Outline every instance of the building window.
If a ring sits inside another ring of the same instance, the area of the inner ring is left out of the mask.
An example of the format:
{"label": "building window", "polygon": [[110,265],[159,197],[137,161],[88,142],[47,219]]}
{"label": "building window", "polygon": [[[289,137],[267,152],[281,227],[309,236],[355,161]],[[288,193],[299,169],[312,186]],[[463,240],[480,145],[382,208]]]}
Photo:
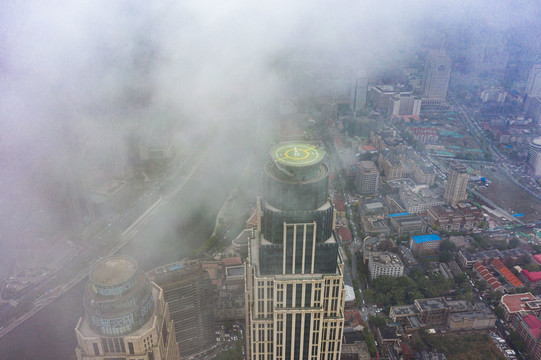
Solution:
{"label": "building window", "polygon": [[97,343],[93,343],[93,346],[94,352],[96,356],[99,355],[100,355],[99,352],[99,348]]}
{"label": "building window", "polygon": [[132,355],[134,354],[134,347],[132,342],[128,342],[128,344],[129,354]]}

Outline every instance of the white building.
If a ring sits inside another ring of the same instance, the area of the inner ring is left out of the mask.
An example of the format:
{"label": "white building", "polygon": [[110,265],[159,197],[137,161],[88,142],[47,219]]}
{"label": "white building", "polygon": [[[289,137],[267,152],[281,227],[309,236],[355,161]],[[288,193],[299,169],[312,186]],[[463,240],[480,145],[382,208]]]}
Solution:
{"label": "white building", "polygon": [[418,116],[420,115],[422,100],[420,97],[412,95],[400,95],[398,94],[391,97],[389,104],[389,115],[392,117],[402,115],[409,115]]}
{"label": "white building", "polygon": [[541,137],[537,137],[532,140],[529,144],[529,157],[528,162],[532,167],[534,170],[536,175],[539,176],[541,175]]}
{"label": "white building", "polygon": [[369,254],[368,265],[370,276],[373,279],[384,275],[389,276],[398,277],[403,275],[404,267],[401,261],[397,255],[393,253],[387,252],[372,252]]}

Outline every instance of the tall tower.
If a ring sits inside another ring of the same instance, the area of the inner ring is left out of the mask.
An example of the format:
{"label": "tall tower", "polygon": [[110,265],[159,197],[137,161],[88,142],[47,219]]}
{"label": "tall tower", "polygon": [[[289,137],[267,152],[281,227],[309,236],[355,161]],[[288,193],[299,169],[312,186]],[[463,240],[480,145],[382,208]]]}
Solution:
{"label": "tall tower", "polygon": [[165,300],[169,307],[170,315],[174,322],[176,338],[180,351],[181,356],[188,357],[211,348],[216,342],[214,318],[214,309],[216,302],[216,298],[209,274],[201,265],[199,261],[192,260],[161,266],[148,273],[149,278],[163,289]]}
{"label": "tall tower", "polygon": [[446,184],[445,185],[444,200],[446,204],[450,205],[454,205],[459,202],[467,199],[467,184],[469,177],[465,167],[459,163],[452,163],[449,168],[449,172]]}
{"label": "tall tower", "polygon": [[78,360],[136,359],[153,360],[180,360],[173,323],[170,319],[168,307],[164,299],[163,290],[148,280],[132,258],[124,256],[115,256],[103,260],[95,264],[91,269],[84,296],[85,316],[79,319],[75,330],[78,343],[76,350]]}
{"label": "tall tower", "polygon": [[256,360],[339,359],[344,318],[344,308],[345,290],[343,282],[343,264],[338,253],[338,245],[333,235],[334,225],[334,210],[327,197],[329,167],[323,162],[324,152],[310,143],[282,143],[271,149],[271,159],[264,167],[263,196],[257,200],[258,220],[257,236],[250,242],[248,258],[246,265],[246,325],[247,359]]}
{"label": "tall tower", "polygon": [[541,137],[533,138],[529,143],[529,155],[528,162],[530,166],[534,169],[535,176],[541,176]]}
{"label": "tall tower", "polygon": [[424,73],[422,87],[423,92],[422,97],[422,103],[423,107],[428,106],[438,106],[445,103],[451,71],[451,60],[443,50],[430,50],[427,56]]}
{"label": "tall tower", "polygon": [[525,110],[527,111],[529,107],[530,102],[530,98],[538,96],[541,96],[541,64],[535,64],[532,68],[529,74],[525,91]]}

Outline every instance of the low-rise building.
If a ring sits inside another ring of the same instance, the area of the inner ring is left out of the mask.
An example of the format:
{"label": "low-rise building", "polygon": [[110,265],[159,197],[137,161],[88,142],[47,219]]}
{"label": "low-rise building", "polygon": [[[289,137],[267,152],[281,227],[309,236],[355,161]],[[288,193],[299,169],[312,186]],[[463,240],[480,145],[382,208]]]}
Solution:
{"label": "low-rise building", "polygon": [[399,236],[426,233],[426,225],[422,219],[416,214],[407,214],[409,215],[397,216],[393,216],[389,215],[389,222],[392,229],[396,231]]}
{"label": "low-rise building", "polygon": [[363,232],[368,235],[388,235],[390,231],[385,216],[387,212],[385,208],[382,203],[378,202],[374,202],[360,205],[360,222]]}
{"label": "low-rise building", "polygon": [[424,212],[434,206],[443,205],[444,203],[440,195],[426,185],[417,185],[413,187],[404,187],[399,190],[399,195],[401,200],[404,205],[406,210],[410,213],[419,213]]}
{"label": "low-rise building", "polygon": [[491,311],[474,311],[470,312],[466,312],[454,313],[449,315],[448,324],[449,330],[476,330],[492,328],[495,326],[497,318],[495,314]]}
{"label": "low-rise building", "polygon": [[415,253],[422,254],[433,254],[438,252],[441,244],[441,240],[439,236],[435,234],[429,234],[431,235],[411,236],[409,244],[410,250]]}
{"label": "low-rise building", "polygon": [[511,249],[502,251],[496,250],[490,250],[472,253],[466,250],[459,250],[458,263],[465,269],[470,269],[475,263],[480,262],[484,265],[488,265],[494,259],[500,259],[505,264],[509,266],[515,265],[518,263],[523,263],[529,259],[530,253],[524,249],[520,248]]}
{"label": "low-rise building", "polygon": [[481,262],[478,262],[473,265],[473,270],[475,274],[490,286],[492,290],[497,291],[502,291],[504,290],[503,286],[490,272]]}
{"label": "low-rise building", "polygon": [[520,287],[524,287],[524,285],[502,262],[498,259],[494,259],[491,263],[495,270],[514,288]]}
{"label": "low-rise building", "polygon": [[391,306],[389,317],[395,322],[402,324],[407,331],[430,326],[446,326],[451,330],[472,330],[485,329],[494,327],[496,321],[496,317],[490,309],[482,304],[473,305],[467,301],[463,300],[448,300],[444,298],[431,298],[427,299],[416,299],[412,305]]}
{"label": "low-rise building", "polygon": [[520,273],[519,277],[524,283],[527,287],[533,289],[537,289],[541,288],[541,271],[531,272],[525,269],[523,269]]}
{"label": "low-rise building", "polygon": [[501,297],[499,306],[503,309],[504,317],[506,321],[513,322],[517,316],[521,313],[525,315],[529,314],[539,316],[541,309],[541,300],[539,299],[529,292],[524,293],[514,294],[506,294]]}
{"label": "low-rise building", "polygon": [[470,230],[476,227],[483,218],[483,214],[481,210],[470,202],[461,202],[452,207],[447,205],[434,206],[427,211],[428,219],[428,223],[432,226],[436,226],[441,229],[449,231],[454,230],[459,231]]}

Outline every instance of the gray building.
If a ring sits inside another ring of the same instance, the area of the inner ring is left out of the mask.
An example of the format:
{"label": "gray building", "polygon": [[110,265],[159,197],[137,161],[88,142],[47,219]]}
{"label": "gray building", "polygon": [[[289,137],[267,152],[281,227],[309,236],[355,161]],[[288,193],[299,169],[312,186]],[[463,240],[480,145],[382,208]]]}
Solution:
{"label": "gray building", "polygon": [[445,184],[444,202],[449,205],[454,205],[461,201],[467,200],[467,193],[466,193],[469,176],[466,169],[462,164],[456,162],[449,165],[449,170],[448,177]]}
{"label": "gray building", "polygon": [[442,50],[432,50],[428,52],[425,66],[422,87],[422,102],[423,108],[427,107],[438,106],[444,104],[446,100],[447,92],[451,71],[451,58]]}
{"label": "gray building", "polygon": [[199,261],[186,261],[159,267],[148,273],[148,277],[163,289],[165,300],[168,304],[171,318],[174,322],[176,337],[181,356],[189,356],[207,350],[215,344],[214,323],[214,309],[216,302],[216,296],[208,272],[203,269]]}
{"label": "gray building", "polygon": [[390,225],[392,229],[396,231],[399,236],[408,235],[420,234],[426,232],[426,225],[422,219],[416,214],[410,214],[408,215],[396,216],[390,217]]}
{"label": "gray building", "polygon": [[361,161],[358,167],[355,180],[357,189],[361,194],[366,195],[374,194],[377,192],[379,180],[379,171],[374,162],[372,161]]}

